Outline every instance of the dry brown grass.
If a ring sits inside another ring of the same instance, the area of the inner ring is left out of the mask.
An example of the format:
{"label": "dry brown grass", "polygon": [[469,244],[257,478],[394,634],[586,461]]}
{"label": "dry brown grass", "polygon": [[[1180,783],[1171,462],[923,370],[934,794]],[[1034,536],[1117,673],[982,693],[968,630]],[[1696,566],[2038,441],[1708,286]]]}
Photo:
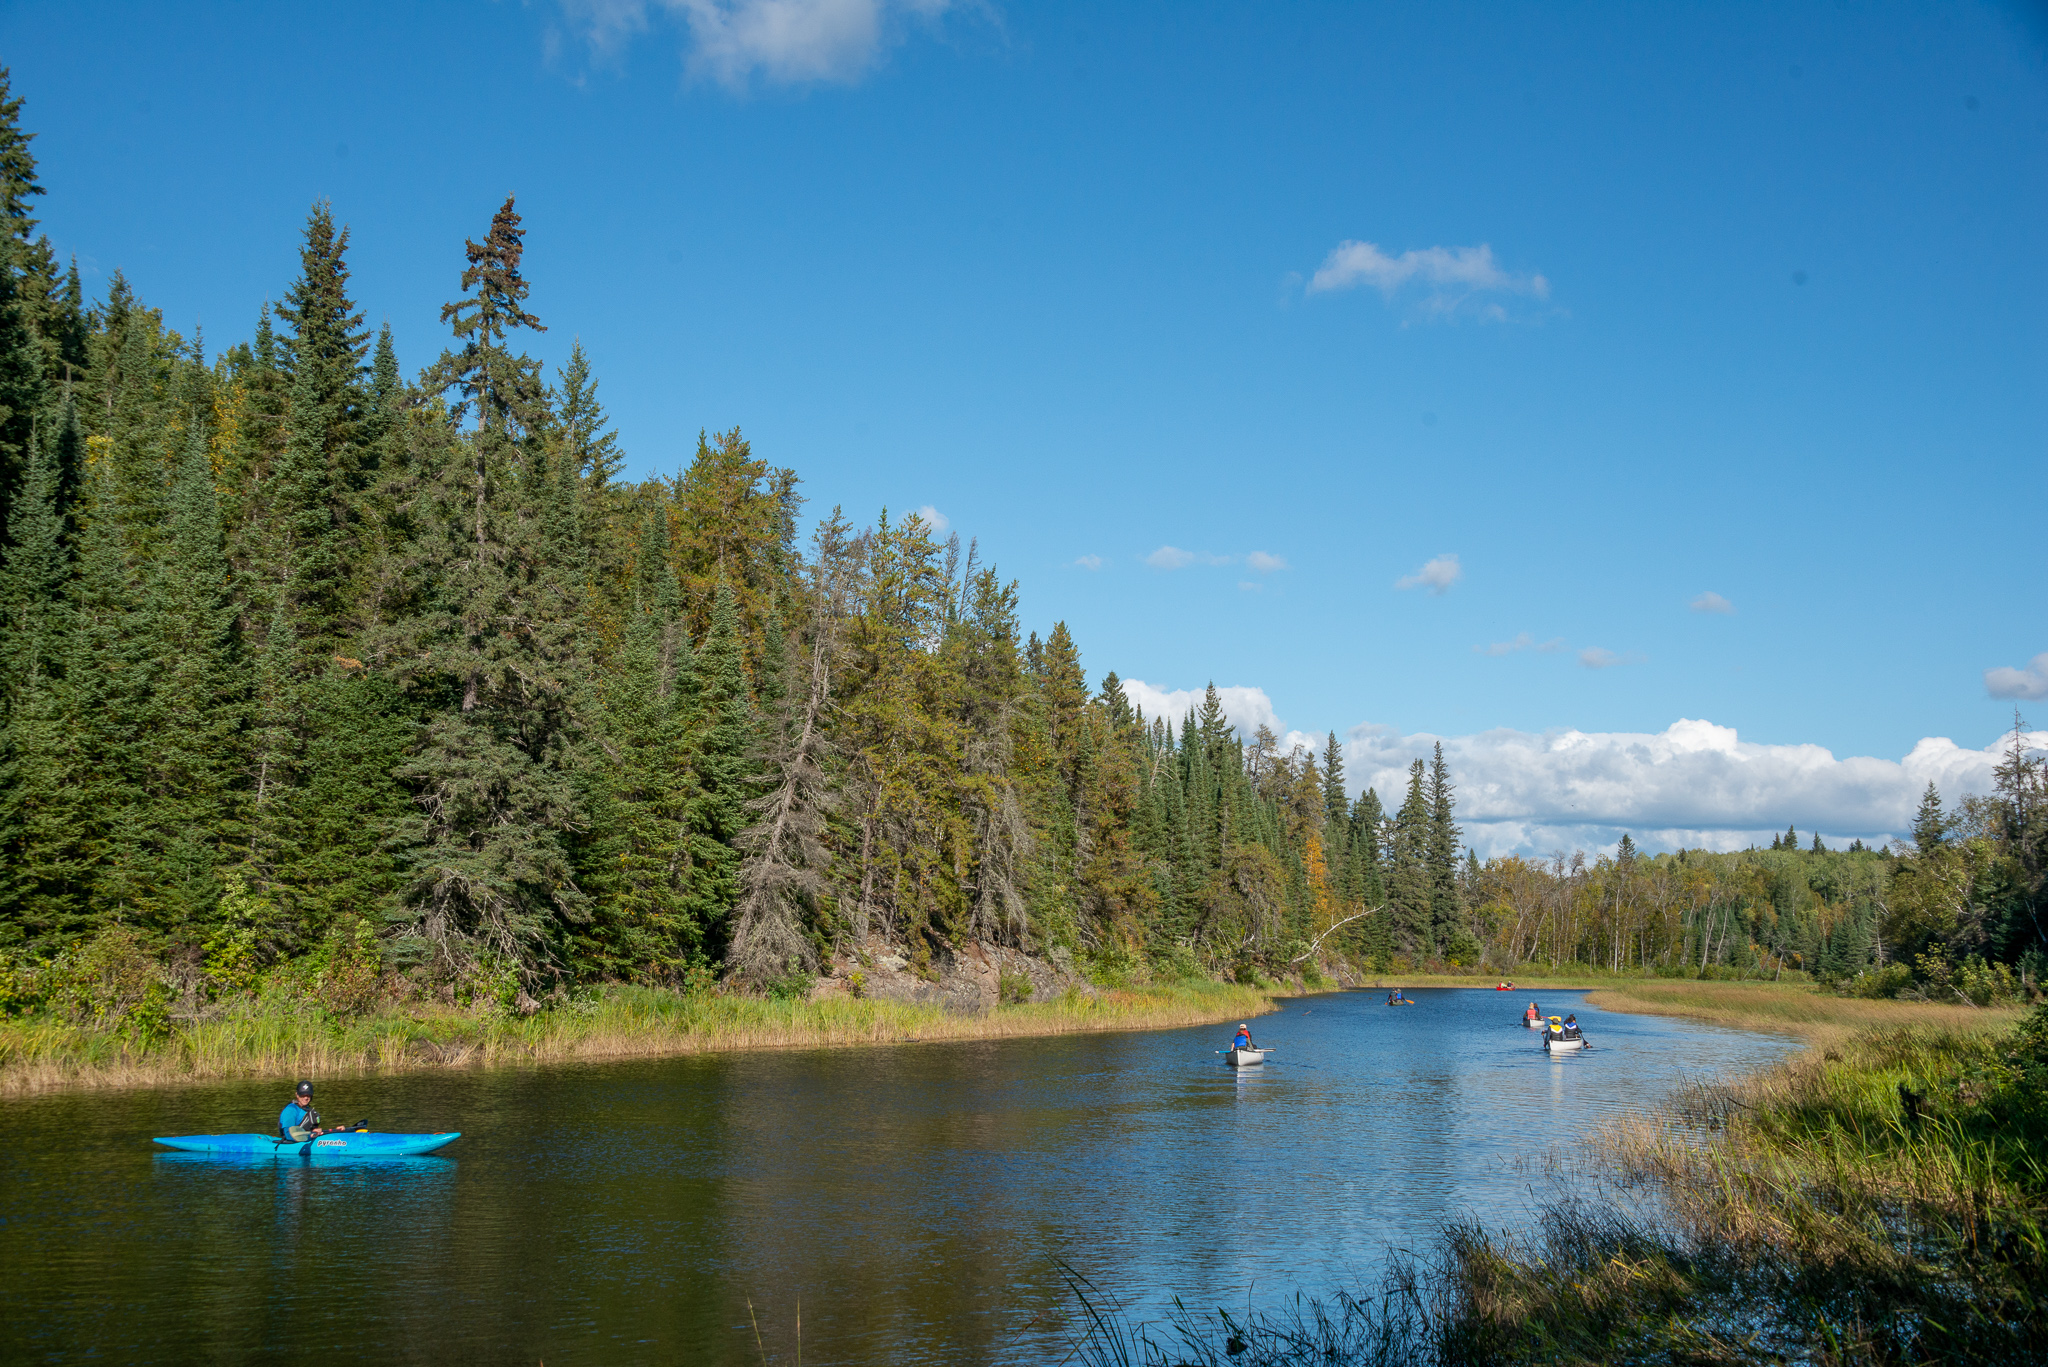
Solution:
{"label": "dry brown grass", "polygon": [[1256,989],[1213,984],[1189,984],[1107,991],[969,1013],[890,1001],[837,998],[797,1001],[705,994],[687,996],[644,989],[616,989],[586,1009],[553,1010],[523,1021],[446,1010],[383,1014],[341,1023],[318,1014],[251,1011],[176,1032],[165,1044],[142,1050],[123,1037],[44,1018],[0,1021],[0,1095],[64,1088],[119,1088],[274,1075],[348,1076],[442,1068],[649,1057],[771,1048],[834,1047],[924,1041],[1007,1038],[1179,1027],[1272,1011],[1271,998]]}
{"label": "dry brown grass", "polygon": [[1919,1027],[1966,1035],[2007,1030],[2019,1019],[2021,1009],[1838,997],[1805,984],[1650,979],[1602,987],[1592,992],[1586,1001],[1602,1009],[1673,1016],[1733,1027],[1800,1036],[1813,1045],[1837,1044],[1860,1032],[1891,1027]]}

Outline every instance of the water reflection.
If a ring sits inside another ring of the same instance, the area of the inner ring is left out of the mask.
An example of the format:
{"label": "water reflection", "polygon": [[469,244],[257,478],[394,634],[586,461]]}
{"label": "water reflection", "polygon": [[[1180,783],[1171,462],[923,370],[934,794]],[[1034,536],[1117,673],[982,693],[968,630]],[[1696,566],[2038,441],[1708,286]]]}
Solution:
{"label": "water reflection", "polygon": [[1605,1015],[1562,993],[1544,1007],[1578,1011],[1597,1047],[1552,1060],[1518,1018],[1526,1002],[1478,992],[1416,990],[1416,1007],[1385,1008],[1382,993],[1307,998],[1260,1022],[1259,1039],[1279,1046],[1264,1066],[1230,1069],[1216,1053],[1229,1027],[1113,1036],[787,1053],[327,1083],[332,1102],[375,1112],[387,1129],[465,1129],[445,1155],[339,1162],[150,1152],[147,1135],[258,1127],[274,1087],[234,1086],[105,1097],[18,1099],[0,1108],[0,1274],[9,1286],[0,1357],[170,1361],[298,1356],[343,1348],[373,1359],[756,1362],[755,1324],[771,1360],[794,1360],[799,1305],[806,1362],[1039,1362],[1065,1353],[1063,1260],[1100,1285],[1201,1304],[1240,1304],[1369,1273],[1387,1242],[1412,1243],[1445,1216],[1469,1210],[1497,1224],[1522,1218],[1529,1192],[1510,1162],[1659,1095],[1687,1072],[1722,1066],[1732,1043],[1774,1052],[1780,1045],[1650,1018]]}

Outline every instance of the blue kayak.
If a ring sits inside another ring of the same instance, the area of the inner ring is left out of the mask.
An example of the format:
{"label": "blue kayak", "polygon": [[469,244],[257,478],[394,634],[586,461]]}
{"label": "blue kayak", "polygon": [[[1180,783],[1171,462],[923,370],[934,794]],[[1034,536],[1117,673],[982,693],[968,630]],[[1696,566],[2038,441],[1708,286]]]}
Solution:
{"label": "blue kayak", "polygon": [[357,1157],[417,1155],[433,1152],[461,1137],[459,1132],[407,1134],[341,1130],[303,1141],[292,1141],[255,1133],[157,1137],[154,1142],[179,1151],[245,1155],[272,1154],[317,1157]]}

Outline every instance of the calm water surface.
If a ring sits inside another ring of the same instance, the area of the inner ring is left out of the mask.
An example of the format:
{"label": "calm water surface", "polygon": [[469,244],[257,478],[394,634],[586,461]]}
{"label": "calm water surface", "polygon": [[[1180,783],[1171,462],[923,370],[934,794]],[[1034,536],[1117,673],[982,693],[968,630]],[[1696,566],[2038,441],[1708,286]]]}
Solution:
{"label": "calm water surface", "polygon": [[319,1105],[330,1121],[367,1115],[379,1129],[465,1131],[444,1156],[374,1161],[221,1161],[154,1150],[151,1135],[268,1129],[291,1081],[0,1102],[0,1360],[170,1362],[331,1357],[381,1362],[756,1363],[755,1328],[770,1361],[795,1361],[799,1310],[805,1363],[1037,1363],[1064,1356],[1070,1303],[1057,1261],[1146,1306],[1259,1302],[1369,1276],[1386,1242],[1417,1243],[1446,1215],[1517,1224],[1531,1205],[1530,1182],[1509,1160],[1579,1136],[1604,1118],[1652,1104],[1684,1077],[1782,1053],[1788,1042],[1586,1007],[1580,993],[1537,994],[1546,1012],[1577,1011],[1595,1050],[1551,1061],[1516,1020],[1529,996],[1415,988],[1415,1007],[1387,1008],[1382,991],[1302,997],[1252,1024],[1274,1061],[1244,1072],[1221,1066],[1228,1027],[1044,1040],[909,1045],[323,1083]]}

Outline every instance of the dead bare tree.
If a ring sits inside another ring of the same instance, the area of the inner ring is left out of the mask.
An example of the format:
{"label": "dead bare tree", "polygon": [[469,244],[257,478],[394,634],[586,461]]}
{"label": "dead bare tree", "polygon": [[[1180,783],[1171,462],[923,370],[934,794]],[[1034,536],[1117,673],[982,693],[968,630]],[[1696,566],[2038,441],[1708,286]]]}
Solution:
{"label": "dead bare tree", "polygon": [[762,754],[769,791],[745,804],[760,816],[735,842],[744,853],[728,960],[734,977],[757,983],[817,965],[813,941],[803,932],[806,909],[827,890],[825,871],[831,858],[823,840],[826,817],[836,799],[825,768],[831,745],[824,732],[840,625],[846,611],[851,562],[845,524],[836,514],[817,531],[816,555],[811,569],[812,597],[807,684],[800,701],[792,697]]}

